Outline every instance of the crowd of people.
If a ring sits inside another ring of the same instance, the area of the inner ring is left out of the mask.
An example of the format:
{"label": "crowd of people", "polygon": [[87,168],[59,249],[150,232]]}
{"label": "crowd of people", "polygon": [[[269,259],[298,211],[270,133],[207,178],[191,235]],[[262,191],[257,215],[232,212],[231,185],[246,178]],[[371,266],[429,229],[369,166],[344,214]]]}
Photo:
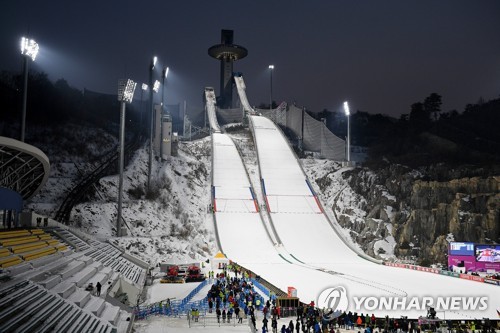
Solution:
{"label": "crowd of people", "polygon": [[208,308],[209,313],[215,313],[217,318],[217,323],[230,323],[233,318],[239,323],[242,323],[244,318],[250,317],[252,321],[256,321],[255,316],[255,310],[262,310],[263,299],[255,290],[253,285],[246,277],[238,277],[237,270],[234,277],[227,277],[227,270],[222,273],[218,273],[215,277],[215,281],[211,288],[207,294]]}

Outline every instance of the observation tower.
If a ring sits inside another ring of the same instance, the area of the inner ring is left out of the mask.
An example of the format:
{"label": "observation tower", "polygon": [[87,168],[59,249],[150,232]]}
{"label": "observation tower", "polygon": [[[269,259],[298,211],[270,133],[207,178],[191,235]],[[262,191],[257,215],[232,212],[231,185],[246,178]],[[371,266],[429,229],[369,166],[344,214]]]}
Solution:
{"label": "observation tower", "polygon": [[232,108],[233,67],[233,62],[246,57],[248,53],[247,49],[241,46],[233,44],[233,30],[223,30],[221,32],[221,44],[214,45],[208,49],[208,54],[214,58],[220,60],[220,95],[217,101],[219,108]]}

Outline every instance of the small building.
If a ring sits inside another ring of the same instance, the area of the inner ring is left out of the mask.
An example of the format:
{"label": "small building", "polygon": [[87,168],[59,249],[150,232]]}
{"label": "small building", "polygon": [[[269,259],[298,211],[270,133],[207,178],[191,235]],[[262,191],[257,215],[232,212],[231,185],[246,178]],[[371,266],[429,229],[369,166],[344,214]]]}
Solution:
{"label": "small building", "polygon": [[230,261],[227,258],[223,253],[219,251],[216,255],[212,258],[211,263],[212,270],[221,269],[223,268],[224,264],[228,265]]}

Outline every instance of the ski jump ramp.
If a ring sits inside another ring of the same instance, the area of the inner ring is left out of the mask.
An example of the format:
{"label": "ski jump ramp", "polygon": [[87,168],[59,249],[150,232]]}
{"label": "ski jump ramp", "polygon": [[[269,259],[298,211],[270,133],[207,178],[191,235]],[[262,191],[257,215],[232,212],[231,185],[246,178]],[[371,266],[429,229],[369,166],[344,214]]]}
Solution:
{"label": "ski jump ramp", "polygon": [[[252,270],[284,291],[290,286],[296,287],[298,296],[304,302],[314,301],[324,306],[323,291],[341,287],[347,299],[347,309],[354,312],[374,314],[378,317],[388,316],[395,318],[402,316],[413,318],[426,315],[426,307],[433,306],[438,312],[438,317],[449,319],[480,319],[485,317],[495,319],[500,308],[500,287],[440,275],[386,266],[365,259],[346,245],[326,216],[300,165],[283,134],[270,119],[251,115],[250,119],[258,156],[261,184],[251,184],[240,155],[231,139],[226,135],[213,130],[213,169],[212,196],[216,229],[221,248],[228,258]],[[260,214],[269,214],[277,235],[273,235],[264,225]],[[256,196],[253,186],[261,186],[262,202]],[[258,211],[262,205],[266,211]],[[272,243],[277,237],[280,243]]]}

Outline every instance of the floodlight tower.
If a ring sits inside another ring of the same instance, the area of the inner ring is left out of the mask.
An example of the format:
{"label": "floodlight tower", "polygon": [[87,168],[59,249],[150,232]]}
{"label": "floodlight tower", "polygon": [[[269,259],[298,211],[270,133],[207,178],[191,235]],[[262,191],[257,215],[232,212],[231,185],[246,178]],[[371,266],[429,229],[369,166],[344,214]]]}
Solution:
{"label": "floodlight tower", "polygon": [[349,106],[347,101],[345,101],[343,105],[344,107],[345,114],[347,118],[347,161],[349,164],[350,160],[350,120],[349,122],[350,116],[350,111]]}
{"label": "floodlight tower", "polygon": [[153,150],[153,142],[154,120],[154,116],[153,93],[154,88],[153,85],[153,74],[155,65],[157,61],[157,57],[155,55],[152,60],[150,65],[149,78],[149,86],[153,89],[150,89],[150,129],[149,150],[148,169],[147,190],[150,191],[151,181],[152,160]]}
{"label": "floodlight tower", "polygon": [[125,120],[125,111],[126,103],[130,103],[132,102],[136,84],[133,80],[127,79],[129,80],[120,80],[118,87],[118,99],[121,103],[120,118],[120,143],[119,166],[119,177],[118,200],[117,225],[117,237],[121,236],[122,203],[123,181],[124,155]]}
{"label": "floodlight tower", "polygon": [[28,79],[28,58],[32,58],[30,59],[34,62],[39,50],[39,46],[33,39],[29,39],[22,36],[20,45],[21,47],[21,53],[24,57],[23,62],[24,82],[23,87],[23,95],[22,112],[21,135],[21,141],[24,142],[25,140],[25,134],[26,112],[27,99]]}
{"label": "floodlight tower", "polygon": [[269,65],[270,73],[270,105],[269,109],[272,110],[272,93],[273,91],[272,76],[274,69],[274,65]]}
{"label": "floodlight tower", "polygon": [[149,87],[148,84],[142,83],[141,90],[141,98],[140,117],[140,123],[139,132],[141,140],[142,140],[143,136],[143,117],[144,109],[143,96],[144,92],[148,90]]}
{"label": "floodlight tower", "polygon": [[160,120],[160,161],[163,161],[163,146],[162,142],[163,138],[163,123],[164,103],[164,102],[165,81],[168,75],[169,71],[169,67],[165,67],[162,72],[162,96]]}
{"label": "floodlight tower", "polygon": [[233,62],[246,57],[248,53],[247,49],[241,46],[233,44],[233,30],[221,30],[221,44],[214,45],[208,49],[208,54],[212,57],[220,60],[220,94],[218,104],[221,108],[231,108],[232,104]]}

